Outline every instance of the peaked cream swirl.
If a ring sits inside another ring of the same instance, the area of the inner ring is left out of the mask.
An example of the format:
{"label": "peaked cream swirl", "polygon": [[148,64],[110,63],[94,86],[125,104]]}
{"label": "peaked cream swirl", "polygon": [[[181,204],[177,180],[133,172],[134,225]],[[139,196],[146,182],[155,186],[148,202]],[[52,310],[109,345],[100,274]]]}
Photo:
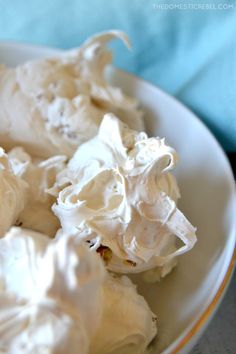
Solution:
{"label": "peaked cream swirl", "polygon": [[15,175],[10,163],[9,158],[2,148],[0,148],[0,237],[3,237],[4,235],[11,226],[15,224],[20,213],[25,206],[26,202],[27,184],[19,177]]}
{"label": "peaked cream swirl", "polygon": [[61,155],[51,157],[51,158],[44,160],[32,158],[22,147],[14,147],[8,154],[10,163],[15,174],[24,180],[28,184],[27,195],[27,202],[23,210],[19,215],[16,223],[24,228],[34,229],[33,230],[44,233],[52,237],[55,236],[56,232],[60,227],[58,219],[56,218],[51,209],[53,202],[54,204],[55,199],[47,193],[47,190],[55,184],[56,176],[61,170],[65,168],[66,157]]}
{"label": "peaked cream swirl", "polygon": [[102,284],[104,280],[104,267],[98,255],[90,250],[86,245],[80,243],[73,237],[66,236],[60,239],[52,241],[46,236],[32,231],[14,227],[0,241],[0,324],[1,352],[10,354],[21,353],[75,353],[87,354],[90,337],[96,330],[101,320],[103,296]]}
{"label": "peaked cream swirl", "polygon": [[[53,206],[53,210],[60,220],[64,232],[77,235],[80,239],[89,241],[92,247],[103,252],[105,247],[107,265],[108,269],[117,272],[138,272],[169,264],[174,257],[190,250],[196,241],[195,229],[177,207],[176,202],[179,196],[178,188],[174,176],[170,174],[170,170],[174,168],[177,158],[176,152],[165,143],[164,139],[156,138],[148,138],[145,133],[139,133],[130,129],[112,114],[106,114],[102,122],[98,134],[95,138],[80,146],[64,171],[58,174],[57,182],[51,192],[58,196],[57,203]],[[174,239],[179,239],[183,244],[177,247],[174,243]]]}
{"label": "peaked cream swirl", "polygon": [[112,61],[112,53],[106,49],[107,42],[116,38],[120,39],[129,47],[129,41],[126,35],[122,32],[114,30],[96,35],[88,40],[79,48],[62,53],[53,58],[30,61],[15,68],[2,68],[0,72],[0,140],[3,147],[9,149],[16,145],[22,146],[29,152],[34,155],[45,158],[57,154],[64,154],[71,157],[78,145],[95,136],[103,116],[107,112],[113,112],[132,127],[138,129],[143,129],[142,113],[138,110],[136,100],[129,98],[118,88],[110,86],[105,78],[105,69]]}

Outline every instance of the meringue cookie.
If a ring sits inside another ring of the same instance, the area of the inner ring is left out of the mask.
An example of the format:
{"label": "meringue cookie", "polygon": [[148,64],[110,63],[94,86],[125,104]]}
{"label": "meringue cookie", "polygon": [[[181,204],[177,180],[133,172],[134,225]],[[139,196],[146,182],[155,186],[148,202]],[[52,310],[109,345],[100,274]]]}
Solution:
{"label": "meringue cookie", "polygon": [[68,353],[88,353],[89,338],[97,330],[102,314],[103,293],[102,286],[104,279],[104,267],[98,255],[72,237],[66,235],[62,238],[52,241],[47,236],[29,230],[13,227],[0,242],[0,282],[1,286],[0,297],[0,336],[1,340],[0,349],[5,353]]}
{"label": "meringue cookie", "polygon": [[71,157],[78,145],[95,136],[103,116],[107,112],[113,112],[132,127],[138,129],[143,129],[142,113],[137,107],[137,101],[127,96],[118,88],[110,86],[105,79],[105,69],[112,61],[112,53],[106,49],[107,42],[116,38],[120,39],[129,47],[129,40],[123,32],[117,31],[109,31],[92,37],[79,48],[59,54],[54,58],[27,62],[15,68],[5,68],[0,71],[0,140],[4,148],[9,149],[16,145],[22,146],[33,155],[45,158],[57,154],[64,154]]}
{"label": "meringue cookie", "polygon": [[125,276],[119,278],[105,272],[104,266],[99,256],[76,238],[61,234],[54,240],[50,240],[46,235],[13,226],[0,243],[0,349],[2,353],[10,354],[45,353],[49,354],[54,353],[58,354],[67,353],[75,354],[120,353],[134,354],[143,353],[156,334],[156,316],[152,313],[143,297],[137,294],[135,285]]}
{"label": "meringue cookie", "polygon": [[143,297],[137,294],[136,287],[127,276],[117,277],[109,274],[103,286],[104,292],[104,310],[101,324],[96,334],[92,340],[90,352],[92,354],[143,354],[150,343],[157,334],[156,317],[151,311]]}
{"label": "meringue cookie", "polygon": [[20,213],[25,206],[26,202],[25,196],[27,191],[27,184],[19,177],[15,175],[12,169],[7,155],[1,147],[0,150],[0,211],[0,237],[3,237],[7,231],[16,221]]}
{"label": "meringue cookie", "polygon": [[[139,133],[130,129],[112,114],[106,114],[101,124],[98,135],[86,143],[80,146],[64,171],[58,174],[56,183],[50,192],[58,196],[57,202],[53,207],[54,212],[60,220],[64,232],[76,235],[80,238],[89,242],[93,248],[105,247],[111,252],[107,265],[108,269],[117,272],[126,273],[143,271],[160,266],[170,265],[170,261],[177,256],[190,250],[196,242],[195,229],[177,207],[176,203],[179,196],[179,192],[175,178],[169,172],[176,166],[177,156],[175,150],[165,144],[165,140],[158,138],[148,138],[144,132]],[[177,238],[183,243],[178,247],[175,243]]]}
{"label": "meringue cookie", "polygon": [[51,207],[54,202],[54,198],[47,193],[47,189],[53,186],[56,179],[56,175],[66,166],[66,156],[54,156],[46,160],[42,160],[32,159],[30,155],[21,147],[16,147],[9,151],[8,155],[13,170],[15,174],[23,179],[27,183],[29,187],[27,191],[27,203],[22,212],[18,215],[17,224],[25,228],[33,229],[33,230],[44,233],[52,237],[55,236],[56,232],[60,227],[59,221],[52,212]]}

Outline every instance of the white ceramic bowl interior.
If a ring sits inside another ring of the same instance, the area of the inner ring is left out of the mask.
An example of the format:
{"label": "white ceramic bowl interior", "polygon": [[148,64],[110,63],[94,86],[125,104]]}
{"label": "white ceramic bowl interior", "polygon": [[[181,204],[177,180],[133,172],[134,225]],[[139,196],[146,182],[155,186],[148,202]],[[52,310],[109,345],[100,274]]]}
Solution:
{"label": "white ceramic bowl interior", "polygon": [[[193,250],[179,259],[178,267],[160,283],[155,285],[147,285],[136,279],[141,292],[148,301],[153,311],[159,316],[159,332],[153,353],[187,353],[197,341],[218,306],[223,295],[223,290],[219,293],[220,286],[225,278],[231,262],[236,239],[235,225],[236,217],[235,186],[232,172],[226,157],[220,146],[210,132],[196,116],[176,100],[152,85],[124,72],[111,68],[108,72],[108,77],[111,83],[121,87],[126,93],[137,98],[146,113],[146,126],[149,134],[164,137],[179,152],[180,160],[176,172],[182,196],[180,203],[180,207],[191,221],[197,228],[198,241]],[[30,59],[53,55],[57,51],[48,48],[12,43],[0,43],[0,62],[10,65],[15,65]],[[190,333],[194,327],[204,315],[210,304],[215,301],[214,307],[194,333]],[[216,300],[216,294],[221,295]]]}

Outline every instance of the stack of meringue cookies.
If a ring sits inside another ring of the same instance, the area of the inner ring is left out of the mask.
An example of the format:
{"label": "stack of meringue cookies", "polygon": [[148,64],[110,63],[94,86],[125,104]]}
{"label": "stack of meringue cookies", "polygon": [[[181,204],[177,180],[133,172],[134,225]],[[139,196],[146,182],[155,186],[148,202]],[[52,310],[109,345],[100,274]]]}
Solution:
{"label": "stack of meringue cookies", "polygon": [[196,241],[195,229],[177,207],[177,201],[180,196],[175,178],[170,171],[176,166],[177,153],[160,138],[147,136],[144,130],[143,115],[136,100],[127,96],[118,88],[110,86],[105,78],[105,69],[112,61],[112,56],[106,45],[111,39],[119,37],[129,47],[129,41],[125,34],[118,31],[110,31],[91,38],[78,49],[60,53],[56,57],[27,62],[14,68],[0,67],[0,209],[0,352],[12,354],[109,354],[145,354],[157,332],[157,318],[126,274],[141,273],[144,279],[155,282],[169,273],[176,264],[176,257],[191,249]]}

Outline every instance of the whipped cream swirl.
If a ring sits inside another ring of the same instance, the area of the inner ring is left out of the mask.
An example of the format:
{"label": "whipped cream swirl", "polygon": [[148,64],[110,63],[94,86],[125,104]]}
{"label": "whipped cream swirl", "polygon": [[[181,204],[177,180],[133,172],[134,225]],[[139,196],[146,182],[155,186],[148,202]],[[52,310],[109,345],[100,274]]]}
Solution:
{"label": "whipped cream swirl", "polygon": [[[58,196],[57,203],[53,206],[53,210],[60,220],[64,232],[69,233],[89,242],[92,248],[106,252],[106,261],[108,269],[117,272],[139,272],[167,264],[175,257],[191,249],[196,241],[195,229],[177,207],[176,202],[179,196],[179,192],[175,178],[170,172],[175,167],[177,159],[176,152],[160,138],[148,138],[144,132],[139,133],[130,129],[112,114],[106,114],[102,122],[97,136],[81,146],[78,149],[65,170],[58,174],[56,183],[51,193]],[[180,241],[180,246],[175,243],[176,239]]]}

